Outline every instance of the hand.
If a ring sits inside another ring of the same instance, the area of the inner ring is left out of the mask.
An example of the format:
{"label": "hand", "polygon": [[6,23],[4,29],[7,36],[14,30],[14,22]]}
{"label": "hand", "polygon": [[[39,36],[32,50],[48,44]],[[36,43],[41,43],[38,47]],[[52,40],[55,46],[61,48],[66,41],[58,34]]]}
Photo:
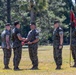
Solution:
{"label": "hand", "polygon": [[26,38],[23,38],[22,41],[26,41]]}
{"label": "hand", "polygon": [[7,49],[10,49],[9,45],[8,47],[7,45]]}
{"label": "hand", "polygon": [[28,42],[29,45],[33,43],[32,42]]}
{"label": "hand", "polygon": [[27,38],[23,38],[23,41],[26,42],[27,40]]}
{"label": "hand", "polygon": [[60,45],[59,48],[60,50],[62,47],[62,45]]}
{"label": "hand", "polygon": [[25,43],[23,42],[21,42],[22,47]]}

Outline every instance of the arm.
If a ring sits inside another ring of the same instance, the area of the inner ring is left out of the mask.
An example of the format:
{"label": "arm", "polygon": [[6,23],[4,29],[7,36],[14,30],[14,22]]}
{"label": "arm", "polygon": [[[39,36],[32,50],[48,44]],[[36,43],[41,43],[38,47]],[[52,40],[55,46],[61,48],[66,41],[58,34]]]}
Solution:
{"label": "arm", "polygon": [[40,40],[38,38],[32,42],[29,41],[28,44],[33,44],[38,42]]}
{"label": "arm", "polygon": [[63,34],[61,34],[60,37],[60,45],[63,45]]}
{"label": "arm", "polygon": [[9,35],[6,35],[6,41],[7,49],[11,48],[10,47],[10,44]]}
{"label": "arm", "polygon": [[38,38],[31,43],[36,43],[40,40]]}
{"label": "arm", "polygon": [[26,39],[22,37],[20,33],[18,33],[17,36],[20,41],[22,41],[26,40]]}
{"label": "arm", "polygon": [[63,31],[61,31],[59,32],[60,38],[60,44],[59,49],[61,49],[63,44]]}

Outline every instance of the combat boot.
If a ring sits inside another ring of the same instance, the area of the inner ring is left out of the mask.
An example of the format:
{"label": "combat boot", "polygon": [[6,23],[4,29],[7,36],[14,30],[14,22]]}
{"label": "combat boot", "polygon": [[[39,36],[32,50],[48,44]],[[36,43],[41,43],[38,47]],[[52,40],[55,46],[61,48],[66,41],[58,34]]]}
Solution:
{"label": "combat boot", "polygon": [[36,67],[33,66],[30,70],[38,70],[38,67],[34,66]]}
{"label": "combat boot", "polygon": [[61,68],[61,66],[57,66],[56,69],[56,70],[60,70]]}
{"label": "combat boot", "polygon": [[10,69],[9,66],[5,66],[4,69]]}
{"label": "combat boot", "polygon": [[71,67],[75,67],[76,69],[76,63]]}
{"label": "combat boot", "polygon": [[20,70],[19,67],[14,67],[14,69],[15,71]]}

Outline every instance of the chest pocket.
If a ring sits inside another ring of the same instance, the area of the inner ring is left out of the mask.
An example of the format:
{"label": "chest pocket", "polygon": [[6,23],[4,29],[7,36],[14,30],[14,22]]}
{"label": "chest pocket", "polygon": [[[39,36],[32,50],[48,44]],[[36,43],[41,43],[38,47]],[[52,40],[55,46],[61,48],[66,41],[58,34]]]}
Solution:
{"label": "chest pocket", "polygon": [[59,34],[59,30],[56,30],[53,35],[53,40],[59,40],[60,38]]}
{"label": "chest pocket", "polygon": [[29,36],[29,41],[31,42],[35,40],[35,33],[32,31],[30,32],[28,38]]}

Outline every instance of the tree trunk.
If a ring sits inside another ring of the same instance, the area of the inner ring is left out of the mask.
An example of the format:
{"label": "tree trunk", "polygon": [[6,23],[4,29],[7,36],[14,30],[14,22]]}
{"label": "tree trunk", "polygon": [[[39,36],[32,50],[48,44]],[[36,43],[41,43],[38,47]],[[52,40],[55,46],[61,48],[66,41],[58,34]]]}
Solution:
{"label": "tree trunk", "polygon": [[36,13],[34,7],[34,1],[32,0],[30,0],[30,8],[31,6],[30,14],[31,22],[35,22],[36,20]]}
{"label": "tree trunk", "polygon": [[7,0],[7,22],[10,23],[11,23],[11,5],[10,4],[11,0]]}
{"label": "tree trunk", "polygon": [[31,19],[31,22],[35,22],[36,20],[36,15],[32,7],[30,14],[32,15],[30,15]]}

